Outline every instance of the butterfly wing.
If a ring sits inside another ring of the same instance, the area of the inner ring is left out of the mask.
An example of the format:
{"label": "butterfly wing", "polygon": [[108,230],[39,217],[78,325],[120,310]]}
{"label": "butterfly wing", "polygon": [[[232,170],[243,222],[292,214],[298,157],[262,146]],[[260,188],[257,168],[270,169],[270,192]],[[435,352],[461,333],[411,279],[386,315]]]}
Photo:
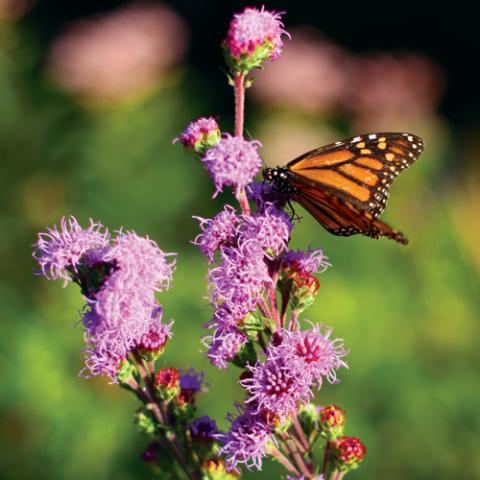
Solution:
{"label": "butterfly wing", "polygon": [[287,168],[291,175],[291,184],[300,190],[304,189],[307,185],[324,191],[330,194],[329,199],[337,198],[345,204],[354,206],[355,210],[373,218],[377,219],[384,209],[387,201],[391,184],[398,174],[412,164],[424,150],[423,141],[417,136],[407,133],[374,133],[354,137],[325,146],[307,153],[287,164]]}
{"label": "butterfly wing", "polygon": [[324,191],[307,186],[303,186],[303,188],[296,191],[292,198],[302,206],[320,223],[332,234],[343,236],[350,236],[356,234],[361,234],[376,239],[382,236],[390,238],[404,245],[408,244],[408,240],[399,232],[393,229],[388,225],[373,217],[372,213],[359,211],[353,204],[344,202],[341,198]]}

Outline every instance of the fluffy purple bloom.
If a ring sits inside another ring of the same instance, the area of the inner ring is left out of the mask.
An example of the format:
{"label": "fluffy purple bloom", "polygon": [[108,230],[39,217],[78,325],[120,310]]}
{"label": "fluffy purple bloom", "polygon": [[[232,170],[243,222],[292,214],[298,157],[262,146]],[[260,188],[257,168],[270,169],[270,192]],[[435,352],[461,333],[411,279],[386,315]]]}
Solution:
{"label": "fluffy purple bloom", "polygon": [[264,53],[262,60],[269,58],[274,59],[280,55],[283,46],[282,35],[287,33],[283,28],[283,23],[280,21],[282,13],[270,12],[263,9],[259,10],[256,8],[247,8],[241,13],[235,15],[232,21],[226,38],[223,44],[229,55],[235,59],[238,59],[243,56],[252,56],[260,47]]}
{"label": "fluffy purple bloom", "polygon": [[338,383],[336,372],[340,367],[348,367],[347,363],[342,359],[348,352],[345,350],[343,340],[338,338],[334,339],[330,338],[332,333],[332,328],[317,324],[314,324],[311,329],[300,331],[299,330],[292,332],[285,330],[281,333],[282,342],[277,346],[271,347],[270,350],[272,356],[287,362],[291,369],[296,375],[304,377],[310,383],[316,382],[319,388],[322,382],[322,378],[326,377],[330,383]]}
{"label": "fluffy purple bloom", "polygon": [[244,222],[241,228],[240,241],[245,241],[252,240],[257,242],[260,246],[268,255],[276,256],[286,249],[290,236],[293,225],[288,215],[281,210],[277,209],[274,205],[270,204],[260,213],[245,217]]}
{"label": "fluffy purple bloom", "polygon": [[90,225],[85,229],[81,227],[75,217],[72,216],[68,218],[61,218],[60,227],[47,228],[47,232],[38,234],[37,242],[34,245],[33,257],[38,261],[40,268],[39,274],[43,275],[49,279],[64,279],[65,284],[71,280],[71,271],[76,272],[86,253],[95,250],[101,250],[108,246],[110,238],[108,231],[101,224],[90,219]]}
{"label": "fluffy purple bloom", "polygon": [[236,247],[227,247],[222,252],[222,260],[218,266],[210,270],[209,274],[211,302],[218,305],[222,304],[235,315],[244,316],[254,310],[262,287],[271,281],[266,263],[264,261],[264,254],[255,240],[249,240]]}
{"label": "fluffy purple bloom", "polygon": [[327,262],[327,258],[320,249],[314,250],[310,249],[306,252],[290,250],[283,257],[283,264],[285,265],[294,267],[295,269],[308,274],[323,273],[331,264]]}
{"label": "fluffy purple bloom", "polygon": [[246,389],[250,396],[246,404],[253,404],[256,408],[255,412],[258,413],[265,411],[281,417],[287,416],[296,411],[299,403],[304,403],[308,402],[312,395],[308,382],[305,377],[292,368],[290,357],[282,357],[268,354],[265,362],[257,361],[256,365],[249,368],[252,374],[251,378],[245,378],[239,382]]}
{"label": "fluffy purple bloom", "polygon": [[214,263],[214,253],[223,245],[230,245],[236,242],[237,229],[240,219],[236,213],[234,208],[227,204],[223,210],[212,219],[204,219],[200,217],[193,217],[199,219],[202,232],[195,239],[193,243],[198,246],[201,252],[203,253],[210,263]]}
{"label": "fluffy purple bloom", "polygon": [[262,162],[257,150],[261,144],[257,141],[247,141],[240,137],[234,137],[226,133],[217,145],[207,150],[202,160],[209,173],[213,180],[216,189],[213,197],[223,190],[223,186],[231,186],[235,188],[235,192],[237,197],[243,187],[250,183],[262,166]]}
{"label": "fluffy purple bloom", "polygon": [[228,469],[238,469],[241,464],[243,464],[250,469],[254,467],[260,470],[262,466],[262,460],[266,455],[267,442],[272,441],[271,428],[259,415],[254,415],[251,411],[247,411],[235,416],[230,414],[226,417],[231,423],[230,430],[226,433],[221,433],[215,436],[223,445],[220,450],[220,455],[225,456]]}
{"label": "fluffy purple bloom", "polygon": [[190,123],[175,141],[179,141],[187,148],[200,152],[205,149],[214,146],[220,139],[220,129],[215,119],[211,117],[203,117]]}
{"label": "fluffy purple bloom", "polygon": [[190,424],[189,428],[191,436],[194,442],[206,443],[214,441],[215,437],[218,433],[218,429],[215,421],[208,416],[202,416],[204,417],[197,418],[194,422]]}
{"label": "fluffy purple bloom", "polygon": [[246,335],[236,330],[217,330],[214,335],[208,337],[209,347],[207,354],[207,356],[212,364],[218,368],[223,369],[227,369],[227,362],[232,360],[240,350],[243,345],[248,341]]}
{"label": "fluffy purple bloom", "polygon": [[236,328],[239,322],[243,319],[245,315],[235,315],[229,310],[225,304],[224,304],[217,308],[216,308],[212,319],[203,326],[208,328],[212,328],[216,330],[231,330]]}

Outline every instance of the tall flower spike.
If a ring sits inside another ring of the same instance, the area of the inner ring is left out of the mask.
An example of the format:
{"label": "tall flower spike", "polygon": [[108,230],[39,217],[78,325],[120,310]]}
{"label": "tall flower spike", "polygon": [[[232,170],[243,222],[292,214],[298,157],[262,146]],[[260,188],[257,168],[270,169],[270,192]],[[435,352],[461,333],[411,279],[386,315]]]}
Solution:
{"label": "tall flower spike", "polygon": [[234,137],[226,133],[218,144],[212,148],[208,149],[202,159],[202,161],[210,175],[216,187],[213,197],[216,197],[218,193],[223,191],[223,186],[229,186],[234,187],[235,193],[238,199],[241,190],[249,183],[250,183],[261,168],[262,162],[257,150],[262,144],[257,141],[247,141],[240,137]]}
{"label": "tall flower spike", "polygon": [[282,35],[290,36],[283,28],[283,24],[281,20],[282,13],[270,12],[263,9],[251,8],[247,7],[242,13],[236,14],[231,22],[228,32],[223,44],[226,60],[234,73],[246,73],[255,68],[260,68],[264,60],[277,58],[280,54],[283,46]]}

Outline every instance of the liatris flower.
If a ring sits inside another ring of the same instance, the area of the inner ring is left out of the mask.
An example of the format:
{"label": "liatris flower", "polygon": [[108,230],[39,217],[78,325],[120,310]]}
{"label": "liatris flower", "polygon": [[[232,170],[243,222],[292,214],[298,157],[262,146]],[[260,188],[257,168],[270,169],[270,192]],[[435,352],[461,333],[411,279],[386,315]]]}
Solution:
{"label": "liatris flower", "polygon": [[183,145],[187,148],[199,154],[203,154],[207,149],[216,145],[220,140],[220,129],[215,119],[211,117],[203,117],[190,123],[174,142],[178,140]]}
{"label": "liatris flower", "polygon": [[230,413],[227,417],[231,424],[230,430],[226,433],[220,433],[216,435],[216,439],[220,441],[223,445],[220,450],[220,455],[225,456],[227,461],[227,468],[232,469],[238,469],[240,464],[244,464],[249,469],[254,467],[260,470],[262,465],[262,460],[266,453],[267,443],[272,440],[271,431],[270,426],[258,415],[256,415],[249,411],[242,412],[238,406],[239,413],[236,417]]}
{"label": "liatris flower", "polygon": [[236,241],[237,229],[240,219],[232,206],[226,205],[223,210],[212,219],[204,219],[200,217],[196,217],[200,222],[202,233],[197,236],[193,242],[208,259],[209,263],[213,263],[215,253],[221,246],[228,245],[233,245]]}
{"label": "liatris flower", "polygon": [[287,199],[272,183],[260,182],[262,183],[252,182],[247,186],[246,190],[248,198],[254,201],[257,207],[257,210],[261,212],[267,206],[271,204],[275,205],[279,209],[285,205]]}
{"label": "liatris flower", "polygon": [[344,428],[346,421],[346,412],[342,409],[334,405],[330,405],[325,407],[320,410],[320,415],[318,423],[321,429],[322,433],[327,439],[331,440],[343,435]]}
{"label": "liatris flower", "polygon": [[247,8],[241,13],[235,15],[232,21],[226,38],[223,43],[226,60],[234,72],[242,73],[246,73],[255,68],[259,68],[263,62],[269,58],[274,59],[280,55],[283,46],[282,35],[290,36],[283,28],[283,23],[280,21],[282,13],[270,12],[263,9],[259,10],[255,8]]}
{"label": "liatris flower", "polygon": [[78,271],[78,266],[86,260],[84,257],[87,252],[104,249],[109,245],[110,235],[103,225],[90,219],[89,227],[85,229],[81,227],[75,217],[72,216],[67,219],[63,217],[60,223],[60,229],[56,226],[47,229],[47,232],[38,234],[37,242],[34,245],[33,257],[38,261],[41,271],[35,272],[53,280],[63,278],[65,286],[72,278],[72,274]]}
{"label": "liatris flower", "polygon": [[327,257],[325,257],[321,249],[313,250],[309,249],[307,252],[289,250],[282,258],[283,267],[297,270],[308,274],[321,273],[325,271],[325,270],[332,265],[326,261]]}
{"label": "liatris flower", "polygon": [[299,374],[290,368],[288,357],[282,358],[275,356],[269,355],[264,363],[258,361],[254,367],[248,367],[252,374],[251,378],[245,378],[239,382],[246,389],[250,396],[246,401],[246,405],[251,404],[255,406],[255,413],[265,412],[269,414],[277,415],[284,418],[294,412],[299,404],[308,402],[312,395],[308,382],[305,376]]}
{"label": "liatris flower", "polygon": [[168,400],[172,399],[180,393],[180,372],[175,368],[161,368],[157,373],[155,377],[155,386],[158,391],[163,399]]}
{"label": "liatris flower", "polygon": [[293,225],[288,215],[271,204],[265,207],[261,213],[254,215],[245,217],[243,225],[241,226],[240,241],[255,240],[270,258],[278,255],[287,248],[288,243]]}
{"label": "liatris flower", "polygon": [[157,307],[158,312],[154,320],[150,324],[147,332],[142,335],[136,347],[136,349],[140,355],[144,357],[148,360],[154,359],[162,352],[163,348],[168,340],[172,336],[171,329],[173,324],[173,320],[168,324],[161,323],[161,317],[162,311],[161,307]]}
{"label": "liatris flower", "polygon": [[303,376],[309,382],[316,382],[320,389],[322,382],[322,378],[325,377],[332,383],[337,383],[336,370],[341,367],[347,367],[347,363],[341,359],[348,353],[344,348],[343,339],[331,339],[332,328],[315,324],[310,330],[292,332],[284,330],[282,334],[283,341],[276,347],[271,347],[271,355],[287,361],[291,369],[299,376]]}
{"label": "liatris flower", "polygon": [[189,429],[193,442],[204,443],[209,443],[215,441],[215,435],[219,432],[215,421],[208,416],[202,416],[204,417],[197,418],[194,422],[190,424]]}
{"label": "liatris flower", "polygon": [[346,471],[352,470],[358,468],[359,463],[363,460],[367,449],[360,439],[356,437],[343,436],[338,438],[332,442],[333,450],[333,457],[334,457],[336,466],[341,470]]}
{"label": "liatris flower", "polygon": [[238,197],[241,189],[251,182],[253,178],[259,171],[262,165],[262,162],[257,150],[261,144],[257,141],[247,141],[240,137],[234,137],[226,133],[217,145],[207,150],[201,159],[213,180],[216,189],[213,197],[223,190],[223,186],[230,186],[234,187],[236,196]]}
{"label": "liatris flower", "polygon": [[228,247],[223,249],[221,262],[218,266],[210,270],[209,274],[210,286],[210,298],[212,303],[225,305],[235,316],[241,317],[255,310],[259,294],[263,285],[271,282],[267,267],[264,261],[264,256],[263,252],[255,241],[247,241],[236,247]]}
{"label": "liatris flower", "polygon": [[240,350],[242,346],[246,344],[248,340],[246,335],[236,330],[217,330],[214,335],[211,336],[206,339],[209,343],[209,348],[207,354],[207,356],[212,364],[218,368],[223,369],[227,368],[227,362],[233,360]]}

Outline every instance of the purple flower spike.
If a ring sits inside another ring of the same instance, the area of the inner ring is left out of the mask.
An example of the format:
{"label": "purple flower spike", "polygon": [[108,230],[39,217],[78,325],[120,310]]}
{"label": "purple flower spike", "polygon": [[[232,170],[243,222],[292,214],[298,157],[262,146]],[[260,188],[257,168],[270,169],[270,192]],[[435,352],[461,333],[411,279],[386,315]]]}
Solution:
{"label": "purple flower spike", "polygon": [[215,304],[223,304],[235,316],[242,317],[255,309],[260,291],[264,284],[271,282],[263,252],[255,241],[249,240],[236,247],[227,247],[222,252],[222,260],[218,266],[210,270],[209,274],[210,286],[210,301]]}
{"label": "purple flower spike", "polygon": [[269,355],[264,364],[258,361],[255,366],[249,368],[252,373],[252,377],[241,380],[240,383],[248,392],[250,396],[246,403],[247,405],[251,403],[256,406],[255,414],[264,411],[282,417],[287,416],[295,411],[299,403],[306,403],[313,396],[306,378],[293,369],[288,357],[282,358],[278,356]]}
{"label": "purple flower spike", "polygon": [[310,249],[306,252],[289,250],[283,257],[283,265],[292,266],[297,270],[312,275],[316,273],[322,273],[331,265],[327,260],[327,258],[320,249],[314,250]]}
{"label": "purple flower spike", "polygon": [[271,348],[271,355],[280,359],[285,359],[295,373],[306,378],[309,383],[316,382],[319,388],[322,383],[322,378],[326,377],[330,383],[338,383],[336,372],[340,367],[348,367],[347,363],[341,359],[349,352],[344,348],[343,339],[331,339],[332,328],[316,324],[309,330],[292,332],[284,331],[283,340],[279,346]]}
{"label": "purple flower spike", "polygon": [[272,440],[271,429],[267,423],[259,416],[249,411],[240,414],[236,417],[230,413],[226,418],[232,423],[229,432],[217,434],[216,437],[223,445],[220,450],[220,454],[226,457],[228,469],[238,469],[239,465],[243,464],[250,469],[254,466],[257,470],[261,470],[262,464],[262,460],[266,455],[267,443]]}
{"label": "purple flower spike", "polygon": [[293,225],[288,215],[271,204],[266,206],[262,213],[246,217],[242,226],[240,241],[244,241],[253,240],[259,243],[262,249],[270,256],[276,256],[286,249],[290,236]]}
{"label": "purple flower spike", "polygon": [[78,266],[81,262],[84,255],[93,250],[101,250],[108,246],[110,238],[108,231],[102,225],[91,220],[88,228],[83,229],[74,216],[67,218],[62,218],[60,224],[60,229],[55,226],[52,228],[48,228],[46,233],[40,233],[34,247],[33,257],[38,261],[40,269],[37,273],[53,280],[63,278],[65,286],[71,279],[69,270],[76,272]]}
{"label": "purple flower spike", "polygon": [[214,182],[216,190],[213,196],[215,198],[218,193],[222,191],[224,186],[230,186],[234,187],[237,198],[242,188],[251,182],[262,166],[262,162],[257,150],[261,144],[257,141],[247,141],[240,137],[234,137],[226,133],[218,144],[212,148],[208,149],[202,159],[203,162]]}
{"label": "purple flower spike", "polygon": [[197,236],[193,242],[205,256],[211,264],[214,262],[214,253],[223,245],[234,244],[237,231],[237,227],[240,221],[233,207],[226,205],[223,211],[219,213],[212,219],[204,219],[200,217],[193,217],[199,220],[202,233]]}
{"label": "purple flower spike", "polygon": [[204,372],[202,371],[197,372],[194,368],[190,368],[186,371],[180,370],[181,375],[180,380],[180,385],[181,389],[184,389],[193,392],[198,392],[202,390],[204,386]]}
{"label": "purple flower spike", "polygon": [[282,35],[290,36],[283,28],[283,24],[281,18],[282,13],[270,12],[263,9],[259,10],[256,8],[247,8],[241,13],[235,15],[232,21],[226,38],[223,43],[228,63],[237,71],[247,72],[252,69],[260,67],[263,62],[269,58],[274,59],[280,55],[283,46]]}
{"label": "purple flower spike", "polygon": [[193,150],[198,153],[203,153],[207,148],[211,148],[219,142],[220,138],[220,129],[215,119],[211,117],[203,117],[190,123],[174,142],[178,140],[187,148]]}

